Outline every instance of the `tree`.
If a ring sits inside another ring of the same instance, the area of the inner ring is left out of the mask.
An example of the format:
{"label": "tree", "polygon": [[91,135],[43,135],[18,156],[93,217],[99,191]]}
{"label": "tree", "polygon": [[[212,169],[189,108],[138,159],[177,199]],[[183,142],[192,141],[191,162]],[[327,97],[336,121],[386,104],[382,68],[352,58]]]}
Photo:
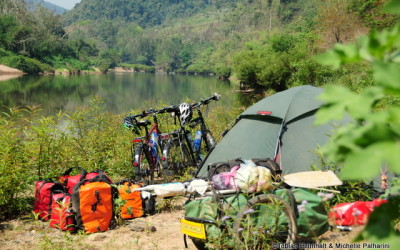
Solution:
{"label": "tree", "polygon": [[348,11],[348,2],[345,0],[323,0],[319,6],[318,5],[317,27],[316,29],[317,33],[321,35],[321,43],[324,43],[323,47],[330,47],[336,43],[341,43],[351,41],[353,41],[358,30],[362,30],[363,27],[357,16],[354,15]]}
{"label": "tree", "polygon": [[351,0],[349,4],[349,10],[351,11],[365,23],[369,27],[375,29],[381,30],[382,29],[387,28],[393,25],[399,17],[397,15],[389,14],[383,11],[383,7],[386,0]]}
{"label": "tree", "polygon": [[18,30],[18,26],[19,26],[16,20],[13,16],[0,16],[0,48],[3,48],[7,50],[11,50],[11,46],[13,41],[14,40],[16,35],[16,31]]}

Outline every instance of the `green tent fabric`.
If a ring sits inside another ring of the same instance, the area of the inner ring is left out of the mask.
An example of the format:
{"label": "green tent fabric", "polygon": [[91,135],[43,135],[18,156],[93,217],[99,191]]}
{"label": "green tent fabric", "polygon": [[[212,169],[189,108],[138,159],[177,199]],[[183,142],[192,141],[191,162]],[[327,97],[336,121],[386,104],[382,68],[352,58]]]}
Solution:
{"label": "green tent fabric", "polygon": [[323,92],[322,88],[306,85],[304,86],[294,87],[267,97],[250,107],[239,116],[236,123],[216,146],[207,156],[202,165],[197,173],[196,177],[204,179],[207,175],[208,165],[237,158],[247,159],[256,158],[267,158],[276,159],[281,166],[284,174],[307,171],[311,170],[310,166],[318,161],[318,157],[313,152],[318,146],[326,143],[329,135],[334,128],[342,123],[332,124],[327,124],[319,126],[314,125],[315,121],[315,113],[323,103],[316,98]]}

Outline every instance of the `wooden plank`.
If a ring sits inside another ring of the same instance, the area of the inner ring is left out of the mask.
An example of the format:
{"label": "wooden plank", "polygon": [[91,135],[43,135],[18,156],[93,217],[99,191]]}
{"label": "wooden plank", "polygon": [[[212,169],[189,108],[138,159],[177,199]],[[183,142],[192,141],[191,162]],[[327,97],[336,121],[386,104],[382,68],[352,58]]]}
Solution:
{"label": "wooden plank", "polygon": [[284,182],[291,186],[295,187],[310,188],[317,188],[322,187],[342,185],[342,181],[331,171],[307,171],[305,172],[301,172],[284,175],[282,178]]}

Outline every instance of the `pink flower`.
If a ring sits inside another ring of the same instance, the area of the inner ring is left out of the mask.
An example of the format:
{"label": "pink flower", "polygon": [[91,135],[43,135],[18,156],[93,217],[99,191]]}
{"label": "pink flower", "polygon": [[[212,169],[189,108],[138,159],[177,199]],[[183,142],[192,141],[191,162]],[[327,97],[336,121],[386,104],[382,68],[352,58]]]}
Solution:
{"label": "pink flower", "polygon": [[246,215],[245,214],[253,213],[254,211],[255,210],[251,208],[247,210],[242,214]]}

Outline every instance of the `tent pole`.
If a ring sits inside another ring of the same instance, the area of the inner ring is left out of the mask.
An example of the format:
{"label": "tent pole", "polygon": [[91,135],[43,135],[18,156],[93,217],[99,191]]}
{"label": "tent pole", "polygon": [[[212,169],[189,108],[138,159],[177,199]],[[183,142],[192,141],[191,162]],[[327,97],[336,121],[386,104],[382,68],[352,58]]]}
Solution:
{"label": "tent pole", "polygon": [[282,165],[282,160],[281,162],[282,155],[280,143],[281,143],[281,138],[283,134],[283,129],[285,125],[285,123],[283,119],[282,122],[280,129],[279,134],[277,141],[275,152],[274,158],[275,162],[278,155],[279,154],[280,154],[279,159],[280,162],[279,163],[281,170],[283,170]]}

